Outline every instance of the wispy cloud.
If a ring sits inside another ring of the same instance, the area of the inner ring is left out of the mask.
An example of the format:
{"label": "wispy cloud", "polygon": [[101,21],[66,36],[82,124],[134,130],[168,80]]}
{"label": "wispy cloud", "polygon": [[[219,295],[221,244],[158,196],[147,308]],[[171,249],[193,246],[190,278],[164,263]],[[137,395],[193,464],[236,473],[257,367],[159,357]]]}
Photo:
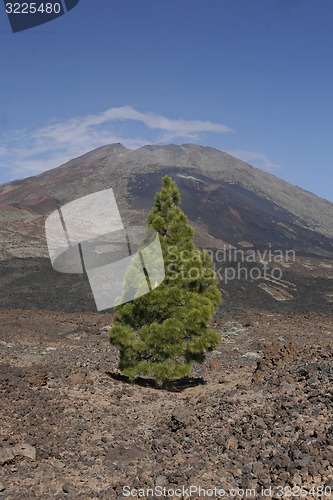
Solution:
{"label": "wispy cloud", "polygon": [[275,162],[271,160],[263,153],[237,149],[233,150],[227,151],[227,153],[238,158],[247,163],[253,166],[260,168],[260,169],[270,171],[283,168],[282,166]]}
{"label": "wispy cloud", "polygon": [[[10,178],[14,178],[36,174],[57,166],[79,155],[103,145],[118,142],[130,149],[135,149],[147,144],[164,144],[168,142],[184,139],[195,142],[199,139],[202,133],[226,133],[232,130],[228,126],[208,121],[173,119],[158,114],[141,112],[130,106],[110,108],[101,113],[74,117],[68,120],[50,122],[44,126],[32,131],[22,130],[14,130],[0,138],[0,153],[2,168],[9,172]],[[144,126],[144,137],[134,135],[131,131],[131,122],[137,122]],[[122,123],[121,132],[117,129]]]}

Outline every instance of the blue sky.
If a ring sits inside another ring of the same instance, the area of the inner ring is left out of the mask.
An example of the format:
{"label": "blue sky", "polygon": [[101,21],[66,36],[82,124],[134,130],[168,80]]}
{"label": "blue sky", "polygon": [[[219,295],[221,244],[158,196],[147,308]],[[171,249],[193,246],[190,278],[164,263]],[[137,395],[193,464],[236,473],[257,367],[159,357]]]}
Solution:
{"label": "blue sky", "polygon": [[13,34],[2,3],[0,9],[1,78],[0,83],[0,183],[32,175],[53,167],[103,144],[121,142],[130,149],[153,143],[160,144],[193,142],[218,148],[332,201],[333,189],[333,0],[80,0],[78,6],[62,17],[36,28]]}

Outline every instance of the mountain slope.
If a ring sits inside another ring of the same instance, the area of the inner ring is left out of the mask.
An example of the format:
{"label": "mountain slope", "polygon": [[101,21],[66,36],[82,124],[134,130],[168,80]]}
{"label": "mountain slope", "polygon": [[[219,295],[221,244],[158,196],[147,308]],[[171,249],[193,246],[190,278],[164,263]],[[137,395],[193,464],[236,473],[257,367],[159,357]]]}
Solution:
{"label": "mountain slope", "polygon": [[[188,144],[180,146],[146,146],[134,151],[126,149],[120,144],[113,144],[96,149],[57,168],[23,180],[16,181],[0,186],[0,205],[8,204],[39,217],[42,228],[45,216],[57,207],[88,194],[111,187],[114,191],[125,224],[144,223],[146,213],[152,205],[154,194],[160,185],[162,175],[168,174],[173,176],[180,187],[183,201],[182,207],[195,227],[199,244],[219,248],[227,243],[237,247],[250,246],[261,248],[270,245],[275,248],[291,248],[303,254],[310,254],[330,257],[333,253],[333,204],[261,170],[254,168],[224,152],[211,148]],[[46,255],[46,242],[42,235],[40,242],[40,255]],[[11,254],[21,256],[20,249],[11,243]],[[2,239],[3,252],[8,251],[6,240]]]}
{"label": "mountain slope", "polygon": [[[99,148],[52,170],[30,178],[16,181],[0,186],[0,307],[5,308],[29,308],[68,311],[91,311],[96,309],[86,275],[62,274],[53,270],[48,255],[44,226],[45,217],[59,206],[91,193],[109,188],[114,190],[123,222],[127,225],[144,224],[163,175],[171,175],[179,186],[182,199],[182,208],[188,216],[195,231],[195,241],[201,247],[214,250],[215,264],[224,301],[220,312],[227,316],[247,309],[276,311],[285,314],[291,311],[332,314],[333,280],[333,204],[246,164],[220,151],[193,145],[157,147],[148,145],[133,152],[118,144]],[[270,260],[269,251],[283,251],[283,263]],[[229,248],[241,249],[237,257],[229,257]],[[255,262],[245,261],[251,251],[256,253]],[[284,258],[290,251],[295,252],[295,258]],[[266,264],[268,269],[268,276],[263,271]],[[238,265],[243,269],[238,277]],[[236,279],[228,279],[235,272]]]}

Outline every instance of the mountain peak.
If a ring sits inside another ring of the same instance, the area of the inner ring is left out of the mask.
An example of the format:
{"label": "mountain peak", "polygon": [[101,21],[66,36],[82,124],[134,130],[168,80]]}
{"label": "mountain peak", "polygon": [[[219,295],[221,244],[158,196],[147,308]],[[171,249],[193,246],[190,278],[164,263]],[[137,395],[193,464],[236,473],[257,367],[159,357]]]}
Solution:
{"label": "mountain peak", "polygon": [[155,192],[160,188],[162,175],[170,175],[176,180],[180,187],[184,210],[193,224],[200,228],[202,242],[209,241],[218,247],[223,241],[235,246],[242,242],[247,241],[261,247],[268,244],[297,249],[305,253],[333,254],[333,204],[257,168],[251,167],[242,161],[214,148],[192,144],[147,145],[134,150],[128,149],[118,142],[99,147],[54,169],[24,180],[0,186],[0,204],[9,204],[42,215],[47,215],[52,209],[89,194],[109,188],[114,191],[124,222],[144,223],[147,212],[152,205]]}

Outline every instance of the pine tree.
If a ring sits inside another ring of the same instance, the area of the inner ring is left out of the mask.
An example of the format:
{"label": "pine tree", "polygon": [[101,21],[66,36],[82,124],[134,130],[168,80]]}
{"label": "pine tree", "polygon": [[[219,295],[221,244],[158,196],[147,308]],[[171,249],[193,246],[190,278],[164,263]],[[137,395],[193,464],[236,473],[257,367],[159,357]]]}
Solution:
{"label": "pine tree", "polygon": [[[119,367],[123,374],[127,375],[131,380],[140,375],[150,376],[159,383],[187,376],[190,372],[193,360],[201,362],[205,359],[205,352],[215,347],[220,341],[220,335],[212,329],[208,325],[216,311],[221,298],[210,256],[207,251],[199,250],[193,242],[193,231],[186,216],[180,208],[180,194],[176,184],[170,177],[164,176],[162,184],[162,189],[156,194],[153,207],[148,216],[148,225],[159,233],[165,268],[165,279],[157,288],[133,301],[116,307],[116,318],[110,333],[110,342],[119,349],[120,359]],[[129,268],[128,276],[132,275]]]}

